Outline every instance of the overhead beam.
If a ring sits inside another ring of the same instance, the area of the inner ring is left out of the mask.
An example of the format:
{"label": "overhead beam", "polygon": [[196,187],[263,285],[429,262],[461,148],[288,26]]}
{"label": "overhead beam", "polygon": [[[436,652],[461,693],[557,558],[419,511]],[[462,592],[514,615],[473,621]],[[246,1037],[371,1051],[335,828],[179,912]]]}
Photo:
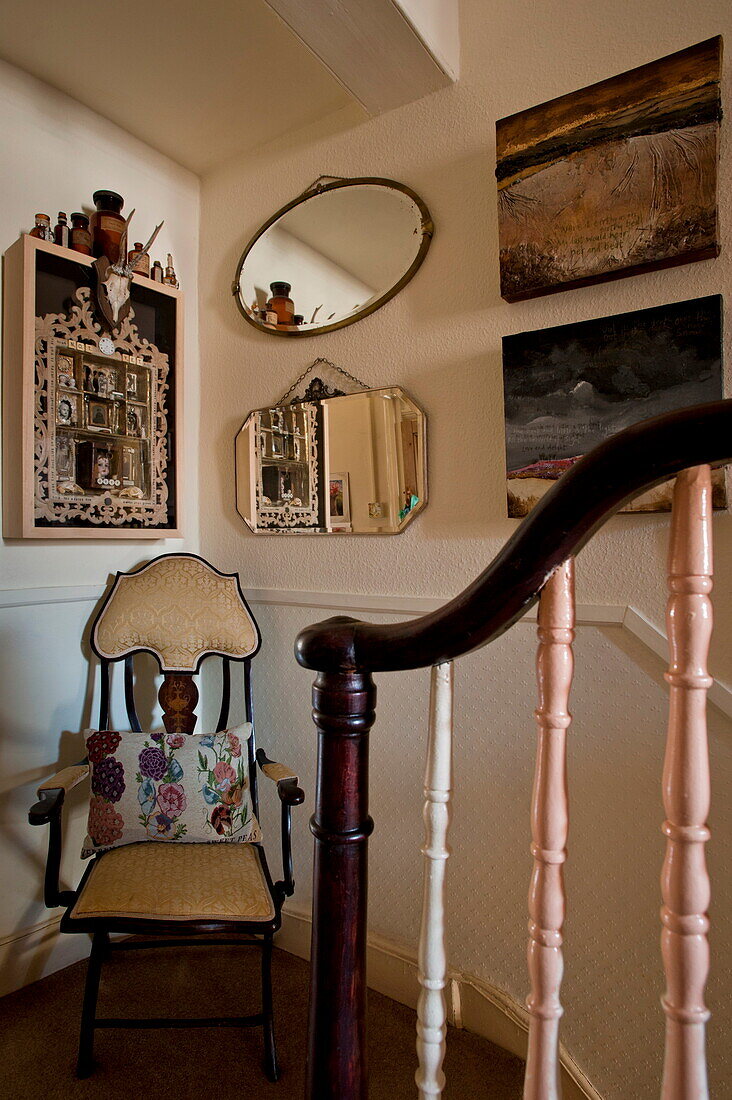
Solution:
{"label": "overhead beam", "polygon": [[369,115],[378,115],[448,86],[458,79],[459,65],[458,0],[371,0],[366,4],[361,0],[266,0],[267,4],[326,67],[348,92],[356,98]]}

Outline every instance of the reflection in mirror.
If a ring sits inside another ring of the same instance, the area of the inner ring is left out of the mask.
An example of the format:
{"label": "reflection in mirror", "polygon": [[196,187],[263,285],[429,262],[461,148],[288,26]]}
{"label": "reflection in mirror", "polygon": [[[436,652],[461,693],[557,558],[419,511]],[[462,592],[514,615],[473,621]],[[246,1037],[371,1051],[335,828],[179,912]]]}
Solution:
{"label": "reflection in mirror", "polygon": [[409,188],[388,179],[343,180],[316,186],[269,220],[250,243],[240,261],[233,289],[241,312],[257,329],[277,335],[298,336],[320,333],[349,324],[374,311],[396,294],[420,266],[431,240],[432,225],[427,207]]}
{"label": "reflection in mirror", "polygon": [[426,419],[420,408],[398,386],[251,412],[236,439],[237,510],[254,532],[393,534],[400,532],[426,504]]}

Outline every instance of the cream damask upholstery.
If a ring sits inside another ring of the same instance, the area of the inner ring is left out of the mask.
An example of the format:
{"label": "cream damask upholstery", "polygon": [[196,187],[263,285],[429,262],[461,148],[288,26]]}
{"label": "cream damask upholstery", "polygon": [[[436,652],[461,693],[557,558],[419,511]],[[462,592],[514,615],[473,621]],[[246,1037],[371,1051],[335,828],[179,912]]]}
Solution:
{"label": "cream damask upholstery", "polygon": [[283,780],[293,779],[297,782],[298,778],[297,774],[289,767],[285,765],[274,761],[262,765],[261,769],[266,776],[271,780],[277,783]]}
{"label": "cream damask upholstery", "polygon": [[89,774],[90,770],[88,764],[77,764],[65,768],[40,784],[37,789],[37,793],[40,795],[42,791],[62,789],[67,793],[85,779]]}
{"label": "cream damask upholstery", "polygon": [[141,918],[163,920],[221,919],[226,920],[271,921],[276,913],[266,882],[257,848],[250,844],[190,844],[178,847],[171,844],[144,842],[114,849],[97,858],[89,876],[70,914],[70,918]]}
{"label": "cream damask upholstery", "polygon": [[115,660],[141,648],[151,650],[158,658],[162,671],[194,672],[203,654],[214,653],[241,659],[255,653],[259,644],[259,633],[242,597],[236,575],[222,575],[201,559],[185,555],[170,555],[156,559],[136,572],[118,574],[108,599],[95,625],[92,640],[95,651],[102,657]]}

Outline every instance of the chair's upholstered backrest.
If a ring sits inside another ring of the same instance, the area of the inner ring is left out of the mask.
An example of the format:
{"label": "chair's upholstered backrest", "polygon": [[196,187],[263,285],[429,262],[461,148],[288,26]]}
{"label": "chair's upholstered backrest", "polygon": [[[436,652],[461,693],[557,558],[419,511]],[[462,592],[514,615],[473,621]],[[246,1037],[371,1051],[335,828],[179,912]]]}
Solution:
{"label": "chair's upholstered backrest", "polygon": [[119,573],[92,630],[92,644],[99,657],[115,661],[139,650],[151,651],[158,659],[162,671],[194,672],[206,654],[219,654],[241,660],[256,653],[260,642],[259,631],[242,595],[236,574],[227,575],[219,572],[202,559],[191,555],[175,554],[159,557],[133,573]]}

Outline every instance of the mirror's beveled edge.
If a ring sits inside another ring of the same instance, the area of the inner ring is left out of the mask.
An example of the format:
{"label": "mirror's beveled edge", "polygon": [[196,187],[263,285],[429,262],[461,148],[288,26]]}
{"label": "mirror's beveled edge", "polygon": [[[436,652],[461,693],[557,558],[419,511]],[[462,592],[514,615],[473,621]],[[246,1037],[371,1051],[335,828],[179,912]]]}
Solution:
{"label": "mirror's beveled edge", "polygon": [[273,405],[260,407],[249,411],[234,438],[235,505],[236,511],[252,534],[295,535],[311,534],[356,537],[389,537],[401,534],[424,509],[429,501],[429,485],[427,455],[427,415],[424,409],[413,397],[410,392],[399,385],[369,388],[355,393],[320,399],[319,404],[330,401],[388,390],[399,390],[404,397],[408,399],[421,416],[421,470],[423,481],[424,495],[417,505],[399,524],[393,531],[338,532],[316,529],[304,531],[289,528],[274,529],[257,527],[240,511],[239,503],[238,465],[236,461],[236,447],[238,438],[248,425],[251,418],[254,414],[279,406]]}
{"label": "mirror's beveled edge", "polygon": [[[397,295],[406,284],[412,279],[423,262],[434,236],[434,225],[430,212],[423,199],[407,185],[385,177],[354,177],[338,179],[326,184],[318,184],[308,189],[286,204],[265,222],[247,244],[238,263],[232,288],[237,307],[246,321],[257,331],[282,338],[304,338],[323,334],[343,328],[372,314]],[[422,237],[419,249],[410,267],[395,285],[377,300],[355,314],[332,324],[301,332],[281,331],[261,325],[250,316],[242,303],[240,289],[240,278],[243,266],[248,255],[257,242],[271,226],[290,210],[315,196],[333,190],[354,185],[378,185],[402,192],[414,202],[420,212]]]}

